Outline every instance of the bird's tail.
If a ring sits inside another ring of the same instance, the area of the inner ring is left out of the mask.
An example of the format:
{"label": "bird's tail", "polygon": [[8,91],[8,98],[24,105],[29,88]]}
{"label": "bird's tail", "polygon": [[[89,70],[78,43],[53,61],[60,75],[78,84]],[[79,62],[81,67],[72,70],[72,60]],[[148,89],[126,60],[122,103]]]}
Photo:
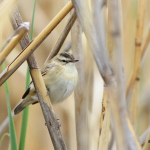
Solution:
{"label": "bird's tail", "polygon": [[16,107],[14,110],[14,114],[16,115],[22,111],[23,109],[27,107],[28,106],[24,106],[22,103],[22,102],[17,106]]}
{"label": "bird's tail", "polygon": [[17,115],[19,113],[29,105],[33,103],[35,103],[35,101],[29,100],[25,98],[26,99],[23,99],[19,105],[15,107],[17,108],[14,109],[14,114]]}

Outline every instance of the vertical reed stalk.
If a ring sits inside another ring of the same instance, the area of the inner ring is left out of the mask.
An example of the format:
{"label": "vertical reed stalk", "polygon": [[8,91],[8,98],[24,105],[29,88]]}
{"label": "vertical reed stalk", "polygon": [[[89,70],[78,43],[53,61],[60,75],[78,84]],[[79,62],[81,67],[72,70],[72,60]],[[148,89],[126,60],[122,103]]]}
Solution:
{"label": "vertical reed stalk", "polygon": [[145,14],[146,4],[146,0],[139,0],[138,3],[137,21],[136,30],[135,44],[135,48],[134,65],[133,72],[132,74],[131,81],[127,88],[127,94],[132,87],[131,99],[129,104],[130,108],[129,107],[131,117],[134,125],[134,127],[136,127],[137,115],[137,108],[139,96],[138,94],[139,94],[140,75],[140,65],[142,53],[142,42],[143,32],[144,22]]}
{"label": "vertical reed stalk", "polygon": [[108,105],[108,99],[107,94],[104,88],[103,98],[102,107],[102,111],[100,120],[100,124],[98,144],[98,150],[107,150],[109,141],[109,137],[110,121],[110,111],[109,111],[110,109]]}
{"label": "vertical reed stalk", "polygon": [[77,149],[80,150],[86,149],[87,150],[89,149],[89,145],[88,128],[88,102],[85,96],[85,90],[84,92],[85,86],[85,81],[84,64],[84,60],[82,46],[82,29],[79,23],[78,18],[74,25],[71,32],[72,42],[72,49],[74,54],[76,58],[79,58],[79,62],[76,65],[78,71],[79,77],[77,86],[75,90],[75,109],[76,127],[76,131],[77,145]]}
{"label": "vertical reed stalk", "polygon": [[143,59],[143,58],[146,52],[148,46],[150,42],[150,22],[146,31],[146,35],[144,37],[142,44],[142,53],[141,51],[142,61]]}

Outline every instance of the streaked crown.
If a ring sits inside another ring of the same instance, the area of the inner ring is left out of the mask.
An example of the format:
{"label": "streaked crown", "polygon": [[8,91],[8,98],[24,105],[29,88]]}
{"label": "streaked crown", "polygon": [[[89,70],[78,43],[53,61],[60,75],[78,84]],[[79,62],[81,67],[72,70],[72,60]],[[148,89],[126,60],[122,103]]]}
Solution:
{"label": "streaked crown", "polygon": [[78,61],[79,60],[75,59],[73,55],[69,53],[65,52],[63,53],[58,54],[58,57],[57,57],[59,61],[63,62],[64,63],[70,63],[70,62],[74,63]]}

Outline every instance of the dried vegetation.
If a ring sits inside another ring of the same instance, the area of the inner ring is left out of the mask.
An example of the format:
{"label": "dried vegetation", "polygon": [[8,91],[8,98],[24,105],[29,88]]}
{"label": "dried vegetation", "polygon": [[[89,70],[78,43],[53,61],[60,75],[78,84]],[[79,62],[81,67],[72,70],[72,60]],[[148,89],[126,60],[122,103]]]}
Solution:
{"label": "dried vegetation", "polygon": [[[91,0],[53,1],[37,1],[35,14],[34,29],[34,38],[31,42],[28,33],[29,31],[29,24],[23,21],[31,22],[32,10],[33,2],[28,0],[27,1],[5,0],[0,4],[0,41],[1,45],[0,56],[0,66],[4,61],[7,67],[3,72],[1,69],[0,80],[0,93],[1,97],[0,114],[0,138],[4,132],[8,132],[8,125],[10,120],[8,119],[3,84],[7,79],[10,92],[10,102],[12,109],[16,105],[21,97],[24,90],[26,65],[29,66],[32,80],[36,89],[37,94],[40,101],[40,105],[34,106],[30,106],[26,140],[25,149],[48,149],[53,147],[57,150],[61,149],[96,150],[150,150],[150,133],[149,129],[150,119],[150,104],[149,100],[150,96],[149,68],[150,58],[149,50],[150,32],[149,21],[150,23],[149,10],[150,2],[147,0],[128,0],[124,1],[118,0]],[[40,71],[41,66],[61,51],[68,51],[74,54],[74,56],[80,60],[76,66],[79,73],[79,81],[74,93],[63,103],[56,106],[52,106],[45,87]],[[16,131],[16,135],[18,142],[20,137],[21,114],[15,117],[12,111]],[[8,148],[9,143],[9,139],[5,139],[1,145],[2,149]],[[27,60],[27,64],[23,62]],[[46,130],[45,121],[47,126]]]}

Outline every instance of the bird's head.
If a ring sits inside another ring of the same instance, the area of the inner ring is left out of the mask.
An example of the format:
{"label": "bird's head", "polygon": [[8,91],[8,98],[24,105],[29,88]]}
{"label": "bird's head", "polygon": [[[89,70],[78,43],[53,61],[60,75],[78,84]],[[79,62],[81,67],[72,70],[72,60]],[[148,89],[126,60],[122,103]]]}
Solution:
{"label": "bird's head", "polygon": [[62,53],[58,54],[55,59],[57,61],[63,65],[71,64],[69,65],[71,65],[80,60],[76,59],[75,59],[73,55],[69,53],[65,52]]}

